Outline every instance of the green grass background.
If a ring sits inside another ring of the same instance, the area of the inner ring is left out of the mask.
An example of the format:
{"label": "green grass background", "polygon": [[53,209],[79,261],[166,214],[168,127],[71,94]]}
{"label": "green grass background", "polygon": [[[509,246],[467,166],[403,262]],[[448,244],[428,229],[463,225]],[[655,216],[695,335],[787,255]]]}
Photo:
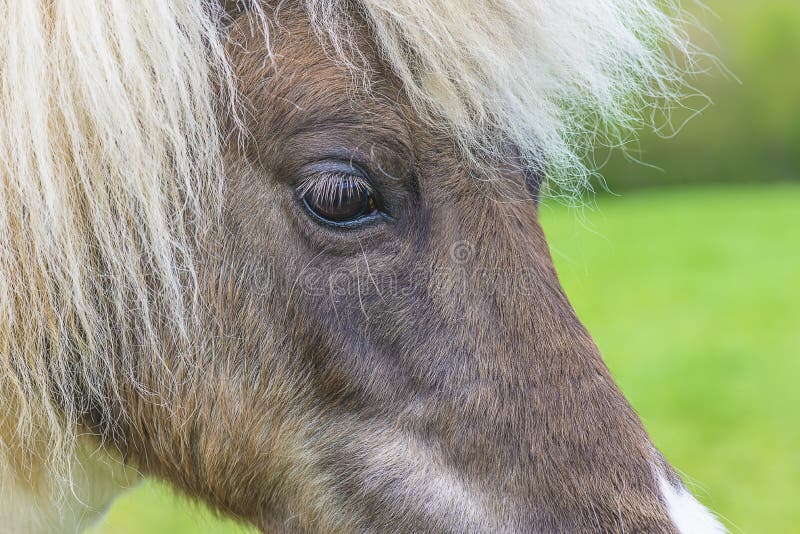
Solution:
{"label": "green grass background", "polygon": [[640,414],[654,441],[670,462],[684,474],[687,484],[703,502],[722,515],[731,532],[783,534],[800,531],[800,300],[800,184],[656,191],[600,200],[597,210],[580,216],[557,209],[542,213],[561,278],[577,312],[594,336],[620,387]]}
{"label": "green grass background", "polygon": [[[797,532],[800,521],[800,239],[800,184],[674,189],[599,198],[595,207],[578,211],[550,205],[543,206],[541,215],[563,283],[579,314],[593,334],[622,390],[638,411],[655,442],[701,500],[721,515],[732,532],[775,534]],[[147,484],[121,499],[94,534],[128,534],[239,533],[248,531],[232,523],[217,521],[206,509],[176,497],[161,485]]]}

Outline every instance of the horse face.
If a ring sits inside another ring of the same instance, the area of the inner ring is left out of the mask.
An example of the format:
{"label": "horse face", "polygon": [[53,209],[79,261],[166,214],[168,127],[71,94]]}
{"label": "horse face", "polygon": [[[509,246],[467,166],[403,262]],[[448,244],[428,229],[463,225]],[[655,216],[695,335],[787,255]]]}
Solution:
{"label": "horse face", "polygon": [[124,442],[145,470],[167,478],[187,492],[271,531],[592,531],[667,532],[673,529],[656,488],[659,473],[671,478],[636,417],[615,386],[592,341],[575,316],[560,287],[537,216],[536,179],[514,165],[513,146],[490,180],[473,172],[448,135],[421,120],[377,56],[364,58],[373,66],[369,80],[357,80],[321,46],[302,9],[286,5],[273,15],[272,54],[245,12],[232,24],[230,54],[236,73],[245,134],[232,137],[227,151],[223,209],[219,228],[198,244],[203,321],[191,363],[177,370],[184,379],[169,403],[141,401]]}

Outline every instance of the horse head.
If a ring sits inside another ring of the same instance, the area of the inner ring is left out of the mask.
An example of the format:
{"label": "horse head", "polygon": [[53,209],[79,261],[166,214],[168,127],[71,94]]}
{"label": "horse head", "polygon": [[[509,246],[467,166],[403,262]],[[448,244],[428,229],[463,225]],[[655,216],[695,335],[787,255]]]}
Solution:
{"label": "horse head", "polygon": [[[69,452],[91,473],[76,494],[105,480],[131,479],[86,453],[98,447],[134,470],[167,480],[182,491],[269,532],[716,532],[719,525],[686,491],[619,390],[560,286],[538,217],[539,197],[586,175],[579,162],[581,120],[623,120],[639,94],[656,94],[674,72],[649,37],[680,43],[675,28],[648,1],[486,2],[408,0],[320,2],[178,2],[172,7],[97,2],[91,19],[63,1],[14,12],[43,17],[29,46],[69,42],[39,78],[34,62],[13,64],[10,45],[4,45],[1,68],[10,105],[33,122],[42,101],[59,103],[39,125],[5,117],[4,204],[0,339],[6,352],[0,389],[16,413],[3,428],[6,472],[42,460],[31,434],[46,436],[38,444],[80,440]],[[22,495],[37,495],[31,476],[15,474]],[[50,100],[27,90],[50,87]],[[40,162],[35,150],[56,154]],[[64,522],[65,503],[53,513]],[[25,146],[14,153],[13,134]],[[38,429],[26,435],[21,420]]]}

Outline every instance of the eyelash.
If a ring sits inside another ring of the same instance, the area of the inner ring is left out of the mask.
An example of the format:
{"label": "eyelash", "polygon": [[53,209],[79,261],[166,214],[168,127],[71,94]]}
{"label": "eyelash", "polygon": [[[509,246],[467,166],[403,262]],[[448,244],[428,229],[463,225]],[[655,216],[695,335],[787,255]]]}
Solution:
{"label": "eyelash", "polygon": [[297,186],[297,190],[300,197],[304,197],[310,193],[316,201],[340,200],[344,189],[342,185],[350,186],[360,191],[364,191],[370,194],[374,194],[373,188],[365,178],[353,174],[342,172],[329,171],[308,176],[302,179]]}

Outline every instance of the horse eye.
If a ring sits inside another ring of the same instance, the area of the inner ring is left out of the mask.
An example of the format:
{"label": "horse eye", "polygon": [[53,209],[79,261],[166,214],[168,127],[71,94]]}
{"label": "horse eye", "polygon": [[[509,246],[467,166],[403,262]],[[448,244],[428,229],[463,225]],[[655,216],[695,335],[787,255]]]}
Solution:
{"label": "horse eye", "polygon": [[360,177],[338,173],[319,178],[317,182],[307,186],[301,194],[304,205],[310,213],[325,222],[336,224],[343,224],[354,223],[376,211],[374,198],[370,190]]}

